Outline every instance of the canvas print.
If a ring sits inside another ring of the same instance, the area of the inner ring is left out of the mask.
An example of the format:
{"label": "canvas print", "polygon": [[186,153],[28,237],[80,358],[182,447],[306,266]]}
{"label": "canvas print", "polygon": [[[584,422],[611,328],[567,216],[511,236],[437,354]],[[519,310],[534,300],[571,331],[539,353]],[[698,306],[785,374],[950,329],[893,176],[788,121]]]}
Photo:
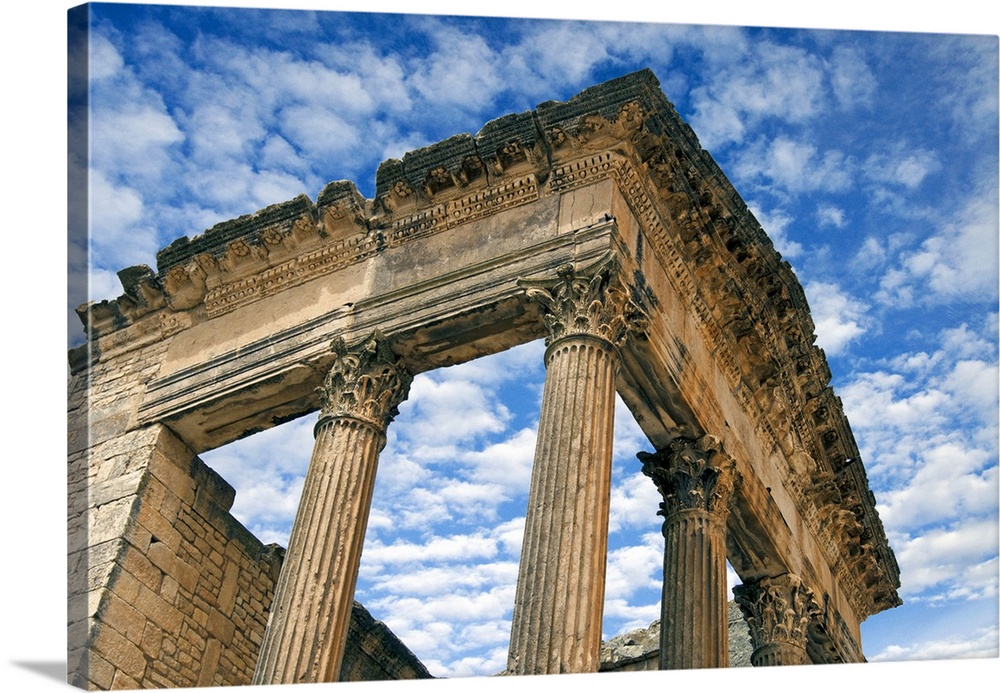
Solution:
{"label": "canvas print", "polygon": [[984,35],[101,3],[69,10],[70,237],[68,515],[68,681],[92,690],[594,673],[976,658],[998,657],[998,37]]}

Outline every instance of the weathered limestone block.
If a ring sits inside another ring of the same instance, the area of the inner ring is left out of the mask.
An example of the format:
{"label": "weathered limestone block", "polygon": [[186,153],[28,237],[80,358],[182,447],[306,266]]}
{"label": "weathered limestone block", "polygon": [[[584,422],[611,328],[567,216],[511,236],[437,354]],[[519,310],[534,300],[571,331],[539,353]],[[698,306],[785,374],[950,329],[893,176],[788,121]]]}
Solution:
{"label": "weathered limestone block", "polygon": [[[263,546],[228,514],[235,492],[163,426],[152,426],[97,445],[90,452],[90,478],[94,492],[80,500],[89,530],[70,557],[69,636],[69,680],[78,687],[103,689],[152,685],[170,687],[248,683],[265,625],[266,609],[280,562],[280,554]],[[264,598],[254,608],[246,609],[236,591],[239,583],[254,584]]]}
{"label": "weathered limestone block", "polygon": [[344,681],[371,681],[420,679],[433,678],[426,668],[406,646],[380,621],[376,621],[362,605],[355,601],[353,605],[349,634],[346,645],[339,680]]}

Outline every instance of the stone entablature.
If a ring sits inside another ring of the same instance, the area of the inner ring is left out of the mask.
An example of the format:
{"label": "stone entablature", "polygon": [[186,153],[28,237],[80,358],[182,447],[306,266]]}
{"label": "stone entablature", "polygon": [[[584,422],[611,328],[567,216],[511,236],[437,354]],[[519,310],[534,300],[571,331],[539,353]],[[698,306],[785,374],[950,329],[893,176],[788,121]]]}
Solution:
{"label": "stone entablature", "polygon": [[859,622],[898,603],[898,566],[886,539],[848,422],[834,393],[801,286],[727,179],[660,91],[656,78],[647,69],[588,89],[571,99],[490,121],[476,136],[460,135],[381,164],[373,200],[365,200],[350,182],[329,183],[314,203],[304,196],[219,225],[194,239],[180,239],[157,254],[158,269],[138,267],[121,271],[124,295],[80,308],[90,341],[70,354],[74,376],[110,388],[125,362],[151,362],[116,406],[109,433],[166,422],[196,453],[322,407],[317,389],[335,358],[328,345],[338,335],[352,342],[381,329],[408,370],[413,374],[497,351],[546,334],[542,308],[530,298],[532,281],[565,264],[580,268],[611,253],[632,303],[648,313],[640,335],[613,348],[618,365],[617,389],[658,451],[678,437],[695,440],[709,434],[722,439],[741,480],[727,523],[727,557],[745,582],[792,573],[806,581],[826,606],[808,629],[812,661],[860,661]]}

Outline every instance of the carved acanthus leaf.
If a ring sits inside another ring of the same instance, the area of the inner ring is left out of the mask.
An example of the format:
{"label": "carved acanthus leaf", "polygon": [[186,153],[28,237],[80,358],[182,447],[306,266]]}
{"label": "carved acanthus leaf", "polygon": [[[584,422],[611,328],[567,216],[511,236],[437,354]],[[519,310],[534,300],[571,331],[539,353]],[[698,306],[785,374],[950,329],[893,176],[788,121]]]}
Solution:
{"label": "carved acanthus leaf", "polygon": [[755,649],[773,643],[788,643],[804,648],[806,644],[807,629],[811,620],[819,616],[820,609],[811,590],[797,576],[786,574],[775,577],[766,577],[737,586],[733,590],[734,596],[748,624],[752,643]]}
{"label": "carved acanthus leaf", "polygon": [[398,412],[398,406],[407,396],[412,377],[396,358],[382,334],[376,330],[367,338],[352,346],[348,347],[342,338],[335,339],[331,346],[336,357],[321,387],[316,389],[323,403],[318,425],[331,418],[348,417],[364,420],[384,430]]}
{"label": "carved acanthus leaf", "polygon": [[616,346],[623,344],[629,333],[645,331],[647,324],[645,312],[633,299],[618,278],[618,267],[614,256],[608,254],[592,265],[580,268],[568,264],[558,267],[555,279],[528,280],[522,279],[517,282],[527,295],[539,304],[549,335],[545,344],[549,344],[563,337],[575,335],[589,335],[601,338]]}
{"label": "carved acanthus leaf", "polygon": [[642,471],[654,481],[664,500],[661,504],[660,514],[667,516],[680,510],[697,509],[713,512],[726,510],[732,497],[737,478],[735,463],[723,450],[721,442],[714,436],[706,435],[694,440],[684,437],[676,437],[665,449],[652,453],[640,452],[637,456],[643,464]]}

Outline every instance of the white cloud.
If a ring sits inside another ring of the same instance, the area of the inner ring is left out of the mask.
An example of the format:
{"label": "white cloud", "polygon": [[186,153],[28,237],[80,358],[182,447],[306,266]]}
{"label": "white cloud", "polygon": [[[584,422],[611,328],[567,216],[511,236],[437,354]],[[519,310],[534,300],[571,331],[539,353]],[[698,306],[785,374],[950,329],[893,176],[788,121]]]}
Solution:
{"label": "white cloud", "polygon": [[105,37],[94,31],[90,39],[89,53],[87,65],[88,72],[87,76],[94,83],[114,76],[120,73],[124,66],[124,61],[121,55],[111,42]]}
{"label": "white cloud", "polygon": [[830,61],[830,78],[836,100],[845,109],[871,106],[878,85],[877,80],[860,50],[849,46],[836,46],[833,51]]}
{"label": "white cloud", "polygon": [[[477,625],[503,621],[514,601],[514,585],[496,587],[488,591],[465,594],[458,593],[423,596],[419,598],[390,596],[371,600],[365,604],[375,617],[381,620],[417,654],[426,653],[421,659],[427,664],[433,657],[460,651],[464,645],[456,636],[464,624]],[[481,637],[484,631],[481,627],[478,632]],[[496,672],[477,672],[481,674]]]}
{"label": "white cloud", "polygon": [[261,164],[287,171],[301,171],[304,166],[304,162],[296,150],[287,139],[273,132],[267,136],[261,149]]}
{"label": "white cloud", "polygon": [[412,66],[410,82],[424,101],[433,108],[458,108],[463,110],[476,111],[493,102],[504,84],[502,63],[499,56],[480,35],[466,33],[434,20],[427,20],[426,25],[428,38],[435,44],[436,50],[425,60]]}
{"label": "white cloud", "polygon": [[831,204],[822,204],[817,210],[817,217],[821,228],[829,226],[839,229],[845,228],[846,222],[846,212],[841,208]]}
{"label": "white cloud", "polygon": [[802,124],[819,111],[824,100],[823,65],[812,55],[798,48],[761,42],[752,44],[740,61],[727,63],[727,67],[706,74],[708,85],[694,89],[691,94],[694,106],[692,124],[706,148],[712,149],[730,142],[741,142],[748,130],[767,118]]}
{"label": "white cloud", "polygon": [[[955,441],[943,441],[920,452],[922,465],[905,486],[881,494],[879,512],[887,526],[916,528],[996,513],[997,508],[997,466],[989,467],[990,457],[987,451],[969,447]],[[944,497],[949,501],[942,503]]]}
{"label": "white cloud", "polygon": [[1000,223],[996,193],[996,175],[959,203],[953,214],[943,215],[931,234],[916,248],[911,247],[901,250],[891,268],[883,275],[876,296],[883,304],[901,306],[946,304],[958,301],[995,301],[1000,280],[998,238],[997,230]]}
{"label": "white cloud", "polygon": [[446,369],[429,374],[422,374],[414,378],[407,401],[400,407],[400,413],[407,412],[406,419],[397,419],[397,427],[400,437],[405,437],[412,445],[416,456],[429,457],[442,448],[488,434],[503,433],[511,414],[502,403],[491,400],[491,391],[481,384],[454,376],[453,372]]}
{"label": "white cloud", "polygon": [[[911,601],[944,601],[957,597],[961,598],[997,596],[997,579],[995,571],[997,556],[998,531],[995,519],[965,522],[954,530],[932,530],[912,538],[895,537],[896,551],[901,570],[902,596]],[[966,575],[982,563],[992,564],[993,576],[987,583],[978,585],[983,591],[976,595],[969,594],[970,583]],[[958,594],[949,594],[958,587]]]}
{"label": "white cloud", "polygon": [[299,104],[283,108],[279,115],[279,122],[282,132],[298,149],[309,152],[311,157],[317,158],[350,156],[356,150],[358,142],[363,139],[362,131],[358,127],[347,120],[339,110],[318,104]]}
{"label": "white cloud", "polygon": [[[989,358],[996,358],[997,344],[984,336],[994,337],[997,331],[994,324],[985,324],[982,333],[978,334],[964,323],[957,327],[944,329],[941,333],[941,350],[956,360],[967,360]],[[995,322],[997,315],[995,312],[986,322],[991,323]]]}
{"label": "white cloud", "polygon": [[233,159],[241,162],[248,159],[255,142],[265,136],[265,128],[252,111],[252,96],[248,93],[244,93],[238,98],[231,99],[238,103],[224,104],[221,100],[200,104],[185,122],[194,159],[209,165],[218,166],[218,162]]}
{"label": "white cloud", "polygon": [[507,555],[519,557],[521,549],[524,533],[524,529],[526,520],[524,516],[519,516],[498,525],[492,529],[491,533],[498,543],[498,547]]}
{"label": "white cloud", "polygon": [[891,645],[881,652],[868,657],[870,662],[891,661],[978,658],[996,658],[1000,649],[1000,631],[995,626],[979,629],[967,637],[930,641],[919,641],[904,645]]}
{"label": "white cloud", "polygon": [[620,48],[607,40],[604,32],[615,28],[581,23],[546,22],[540,25],[538,31],[530,34],[528,39],[506,49],[503,53],[505,69],[503,74],[509,88],[523,88],[519,85],[525,80],[531,92],[541,94],[554,83],[578,84],[587,79],[595,65],[608,59],[610,47]]}
{"label": "white cloud", "polygon": [[107,179],[100,171],[91,170],[88,185],[90,216],[90,233],[92,245],[98,254],[102,264],[121,268],[144,261],[157,250],[154,239],[150,238],[148,233],[140,233],[136,227],[142,224],[147,213],[141,194],[125,185],[117,185]]}
{"label": "white cloud", "polygon": [[838,390],[844,403],[850,403],[853,428],[864,429],[872,427],[877,429],[890,428],[911,430],[919,426],[935,429],[947,423],[949,419],[945,409],[949,403],[948,395],[940,390],[927,387],[922,388],[908,385],[904,374],[880,372],[858,374],[853,381]]}
{"label": "white cloud", "polygon": [[804,287],[810,305],[818,342],[828,355],[835,356],[845,353],[849,345],[867,331],[866,325],[869,319],[867,315],[868,307],[860,301],[849,296],[837,284],[815,281],[810,281]]}
{"label": "white cloud", "polygon": [[[182,141],[183,135],[172,118],[154,105],[135,101],[126,95],[127,102],[117,104],[117,110],[95,114],[91,131],[91,149],[94,153],[92,161],[94,166],[105,172],[118,172],[123,175],[136,175],[150,178],[158,178],[170,162],[167,148]],[[99,109],[104,105],[98,100],[94,110]]]}
{"label": "white cloud", "polygon": [[452,563],[445,565],[419,569],[411,572],[383,574],[383,578],[373,586],[373,591],[385,594],[421,597],[447,595],[460,591],[465,592],[476,589],[489,588],[497,584],[515,584],[518,566],[514,561],[501,561],[477,565],[456,565]]}
{"label": "white cloud", "polygon": [[852,164],[842,152],[830,149],[821,153],[815,145],[782,135],[768,142],[761,140],[738,153],[734,169],[739,177],[749,182],[766,181],[781,191],[796,193],[817,191],[834,192],[847,190],[852,184],[851,174]]}
{"label": "white cloud", "polygon": [[495,485],[507,493],[526,493],[530,482],[537,432],[533,429],[521,429],[505,440],[489,445],[481,450],[464,451],[461,455],[461,461],[472,463],[473,467],[470,474],[473,479]]}
{"label": "white cloud", "polygon": [[926,280],[931,290],[943,299],[956,298],[991,298],[997,295],[997,273],[998,252],[997,239],[998,217],[996,199],[984,198],[971,200],[960,213],[957,220],[943,229],[941,234],[926,240],[920,251],[905,258],[904,265],[915,281]]}
{"label": "white cloud", "polygon": [[404,541],[397,541],[390,545],[384,545],[376,541],[364,548],[365,561],[374,565],[418,563],[430,561],[455,560],[467,561],[472,560],[490,560],[498,553],[496,541],[482,533],[477,535],[454,535],[446,537],[434,537],[422,544]]}
{"label": "white cloud", "polygon": [[941,38],[928,47],[935,57],[948,57],[941,61],[941,69],[936,77],[945,88],[941,89],[938,103],[941,111],[946,115],[955,135],[965,141],[976,145],[987,142],[995,149],[998,97],[996,47],[986,42],[969,41],[970,37],[955,35]]}
{"label": "white cloud", "polygon": [[643,535],[641,544],[626,547],[609,552],[605,585],[606,600],[627,600],[638,590],[643,588],[659,591],[662,585],[663,555],[663,536],[659,533]]}
{"label": "white cloud", "polygon": [[293,175],[281,171],[269,170],[260,170],[250,180],[249,195],[253,201],[252,205],[256,209],[265,207],[277,201],[289,200],[300,194],[309,194],[306,183],[301,179]]}
{"label": "white cloud", "polygon": [[881,370],[858,374],[839,391],[864,457],[882,519],[901,567],[902,595],[907,601],[942,602],[988,597],[997,593],[997,572],[983,569],[997,561],[998,475],[997,462],[998,370],[995,345],[987,337],[996,326],[990,317],[978,332],[966,324],[941,330],[935,337],[936,349],[899,354]]}
{"label": "white cloud", "polygon": [[90,143],[91,165],[112,180],[122,177],[140,177],[146,181],[156,181],[169,172],[172,165],[173,147],[184,141],[184,134],[168,111],[160,94],[139,82],[129,68],[119,68],[116,72],[93,84],[91,91]]}
{"label": "white cloud", "polygon": [[365,108],[369,113],[381,109],[390,109],[396,113],[406,113],[413,105],[413,97],[407,84],[408,72],[403,58],[396,54],[382,52],[370,43],[358,41],[319,44],[315,49],[318,59],[327,63],[343,74],[351,74],[365,93]]}
{"label": "white cloud", "polygon": [[[116,273],[106,270],[93,270],[87,278],[88,284],[88,294],[87,298],[91,300],[99,300],[109,297],[116,297],[122,293],[122,285]],[[72,329],[76,331],[82,330],[82,324],[74,315],[71,319]],[[71,306],[74,310],[77,306]]]}
{"label": "white cloud", "polygon": [[888,256],[888,252],[881,239],[873,236],[867,236],[852,260],[852,265],[862,271],[870,271],[884,264]]}
{"label": "white cloud", "polygon": [[782,209],[775,209],[770,212],[765,212],[756,201],[750,201],[748,206],[753,214],[767,234],[778,251],[787,258],[795,258],[801,256],[804,250],[803,245],[798,242],[790,240],[787,236],[787,229],[795,219]]}
{"label": "white cloud", "polygon": [[662,499],[653,481],[639,471],[623,478],[619,483],[615,484],[612,490],[609,523],[609,530],[613,533],[627,528],[656,526],[660,523],[656,514]]}
{"label": "white cloud", "polygon": [[862,169],[867,177],[874,181],[900,186],[912,190],[920,186],[927,177],[942,168],[938,156],[935,152],[917,148],[910,148],[902,144],[894,147],[889,151],[869,156]]}

